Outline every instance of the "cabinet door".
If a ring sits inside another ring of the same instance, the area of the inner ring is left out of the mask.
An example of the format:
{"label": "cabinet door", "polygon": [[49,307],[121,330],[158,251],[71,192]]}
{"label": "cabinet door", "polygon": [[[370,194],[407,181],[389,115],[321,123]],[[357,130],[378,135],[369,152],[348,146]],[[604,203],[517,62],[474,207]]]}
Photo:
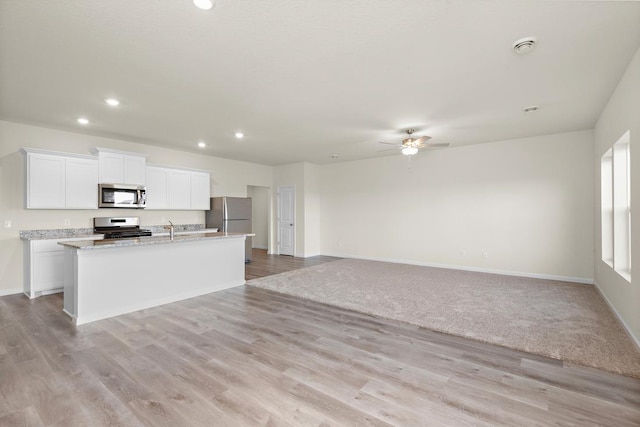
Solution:
{"label": "cabinet door", "polygon": [[207,173],[191,172],[191,209],[202,210],[208,210],[210,207],[210,175]]}
{"label": "cabinet door", "polygon": [[66,158],[66,203],[65,205],[67,209],[98,209],[98,161],[89,159],[71,158]]}
{"label": "cabinet door", "polygon": [[146,183],[147,205],[146,209],[169,209],[169,170],[163,168],[151,167],[146,167]]}
{"label": "cabinet door", "polygon": [[28,168],[27,185],[27,208],[34,208],[53,209],[65,207],[65,158],[63,157],[36,153],[27,155]]}
{"label": "cabinet door", "polygon": [[124,179],[123,183],[131,185],[145,185],[146,179],[146,161],[145,157],[124,155]]}
{"label": "cabinet door", "polygon": [[38,292],[58,290],[62,289],[64,285],[63,275],[64,251],[56,251],[54,252],[46,252],[34,254],[34,272],[33,291],[37,293]]}
{"label": "cabinet door", "polygon": [[31,292],[37,297],[42,292],[60,290],[63,288],[63,274],[64,248],[60,245],[58,245],[56,240],[39,240],[35,241],[31,241],[32,249],[31,253],[32,274]]}
{"label": "cabinet door", "polygon": [[190,201],[191,197],[190,181],[191,173],[187,171],[175,170],[171,170],[169,174],[169,209],[190,209],[191,203]]}
{"label": "cabinet door", "polygon": [[104,152],[99,152],[99,179],[101,183],[124,184],[124,156],[120,154]]}

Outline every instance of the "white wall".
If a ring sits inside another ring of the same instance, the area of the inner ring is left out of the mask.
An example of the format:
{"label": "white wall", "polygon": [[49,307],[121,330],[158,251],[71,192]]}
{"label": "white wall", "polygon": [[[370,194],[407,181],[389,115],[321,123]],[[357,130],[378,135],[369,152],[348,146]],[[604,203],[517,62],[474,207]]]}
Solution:
{"label": "white wall", "polygon": [[268,249],[269,225],[271,206],[270,188],[264,187],[249,186],[247,189],[247,196],[252,198],[252,231],[255,235],[252,239],[252,248]]}
{"label": "white wall", "polygon": [[[97,146],[148,154],[147,161],[151,163],[207,170],[211,172],[211,188],[213,196],[247,196],[247,185],[270,187],[273,181],[273,167],[168,149],[110,138],[104,138],[3,121],[0,121],[0,295],[22,290],[22,244],[18,236],[19,230],[58,228],[92,228],[92,218],[96,216],[122,215],[124,211],[115,209],[87,210],[24,210],[24,156],[18,152],[21,147],[37,148],[90,155],[90,149]],[[204,223],[204,211],[145,211],[126,211],[141,218],[142,226],[162,224],[169,218],[176,224]],[[3,228],[6,219],[12,222],[12,228]],[[63,225],[67,218],[70,222],[69,226]]]}
{"label": "white wall", "polygon": [[[274,167],[274,188],[277,193],[277,188],[281,186],[293,186],[296,192],[295,211],[295,257],[307,257],[320,255],[320,173],[321,167],[310,163],[296,163]],[[274,215],[274,229],[277,230],[277,215]],[[274,194],[274,206],[277,206],[277,194]]]}
{"label": "white wall", "polygon": [[320,206],[321,202],[320,197],[320,167],[316,165],[304,163],[304,198],[305,220],[304,228],[305,236],[305,247],[304,251],[305,257],[320,255]]}
{"label": "white wall", "polygon": [[320,240],[321,253],[328,254],[428,264],[459,266],[484,270],[515,272],[567,278],[589,282],[593,277],[593,131],[576,132],[429,151],[414,157],[396,156],[324,166],[321,170]]}
{"label": "white wall", "polygon": [[640,49],[638,49],[595,126],[595,155],[594,161],[596,173],[595,188],[595,200],[600,201],[600,158],[626,131],[630,129],[631,143],[631,204],[632,208],[631,225],[631,246],[632,266],[636,266],[632,273],[632,283],[627,282],[601,259],[601,235],[600,206],[597,202],[595,209],[595,222],[596,226],[595,239],[596,256],[595,280],[597,285],[640,345],[640,273],[637,266],[640,266],[640,199]]}

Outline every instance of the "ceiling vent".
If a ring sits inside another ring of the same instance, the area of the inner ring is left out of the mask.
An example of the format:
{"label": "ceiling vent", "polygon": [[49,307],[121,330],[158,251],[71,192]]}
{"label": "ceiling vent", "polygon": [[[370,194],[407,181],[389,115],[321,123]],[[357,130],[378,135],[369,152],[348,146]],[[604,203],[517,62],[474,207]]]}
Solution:
{"label": "ceiling vent", "polygon": [[513,43],[512,48],[516,54],[524,54],[530,52],[535,46],[537,41],[536,37],[526,37],[521,39],[520,39]]}

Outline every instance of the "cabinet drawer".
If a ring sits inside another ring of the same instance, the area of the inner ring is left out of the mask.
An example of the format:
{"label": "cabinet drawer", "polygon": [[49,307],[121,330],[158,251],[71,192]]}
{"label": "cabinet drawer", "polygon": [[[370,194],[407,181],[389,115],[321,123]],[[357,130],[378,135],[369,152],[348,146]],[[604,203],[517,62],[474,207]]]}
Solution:
{"label": "cabinet drawer", "polygon": [[32,242],[33,251],[34,253],[51,252],[64,252],[64,247],[58,244],[59,240],[55,239],[49,240],[38,240]]}

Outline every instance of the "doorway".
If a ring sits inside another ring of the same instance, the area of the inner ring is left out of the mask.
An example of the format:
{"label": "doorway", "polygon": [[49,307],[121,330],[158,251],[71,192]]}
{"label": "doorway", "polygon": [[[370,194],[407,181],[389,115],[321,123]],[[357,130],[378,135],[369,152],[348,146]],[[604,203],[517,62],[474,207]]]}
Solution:
{"label": "doorway", "polygon": [[278,239],[277,250],[280,255],[289,255],[294,256],[295,250],[295,187],[291,186],[278,187],[277,200],[277,219]]}
{"label": "doorway", "polygon": [[270,238],[270,229],[271,191],[271,187],[251,186],[247,186],[247,197],[252,198],[252,231],[255,235],[252,239],[252,248],[259,249],[269,250]]}

